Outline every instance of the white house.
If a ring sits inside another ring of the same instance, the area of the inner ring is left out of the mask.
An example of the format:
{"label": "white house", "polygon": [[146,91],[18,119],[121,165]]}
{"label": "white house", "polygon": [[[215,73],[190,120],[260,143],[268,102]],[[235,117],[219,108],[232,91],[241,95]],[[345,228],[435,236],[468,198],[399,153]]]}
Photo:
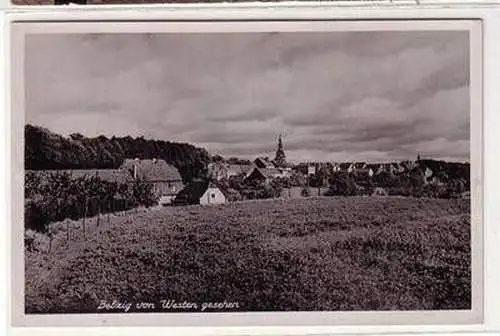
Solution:
{"label": "white house", "polygon": [[221,189],[213,182],[197,180],[192,182],[178,194],[175,200],[175,204],[199,204],[203,205],[214,204],[222,204],[227,202],[227,198]]}
{"label": "white house", "polygon": [[316,166],[314,165],[309,165],[308,168],[308,176],[315,175],[316,173]]}
{"label": "white house", "polygon": [[199,204],[203,205],[210,204],[222,204],[227,202],[226,196],[222,192],[218,187],[210,183],[208,187],[205,191],[199,200]]}

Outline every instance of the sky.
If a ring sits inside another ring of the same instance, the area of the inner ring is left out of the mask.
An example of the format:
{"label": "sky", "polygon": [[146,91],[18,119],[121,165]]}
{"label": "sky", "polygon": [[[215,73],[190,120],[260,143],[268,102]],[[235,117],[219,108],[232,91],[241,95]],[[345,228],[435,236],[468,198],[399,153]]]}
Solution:
{"label": "sky", "polygon": [[26,36],[25,72],[26,122],[66,136],[75,132],[88,136],[127,136],[190,143],[207,149],[211,154],[252,159],[258,156],[274,156],[278,135],[282,133],[285,151],[288,161],[385,161],[415,159],[418,152],[422,157],[458,161],[469,161],[469,39],[466,31],[374,31],[342,32],[131,34],[39,34]]}

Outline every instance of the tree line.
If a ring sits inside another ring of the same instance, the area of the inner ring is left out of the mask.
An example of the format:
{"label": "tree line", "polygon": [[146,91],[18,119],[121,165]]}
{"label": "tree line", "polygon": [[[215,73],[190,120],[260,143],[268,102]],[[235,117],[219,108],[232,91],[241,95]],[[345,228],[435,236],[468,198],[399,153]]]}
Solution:
{"label": "tree line", "polygon": [[197,178],[204,178],[207,173],[207,164],[212,160],[209,154],[205,149],[196,147],[186,143],[176,143],[158,140],[148,140],[143,137],[133,138],[129,136],[123,137],[107,137],[102,135],[94,138],[89,138],[77,133],[72,134],[67,138],[43,128],[31,125],[25,125],[25,170],[73,169],[99,169],[118,168],[126,158],[153,159],[151,158],[163,159],[178,169],[185,183]]}
{"label": "tree line", "polygon": [[49,223],[70,219],[76,220],[101,214],[127,210],[140,206],[148,207],[156,203],[151,185],[137,179],[132,183],[121,183],[105,181],[96,176],[84,176],[74,179],[70,174],[62,172],[54,172],[43,174],[28,171],[25,175],[25,228],[46,233]]}

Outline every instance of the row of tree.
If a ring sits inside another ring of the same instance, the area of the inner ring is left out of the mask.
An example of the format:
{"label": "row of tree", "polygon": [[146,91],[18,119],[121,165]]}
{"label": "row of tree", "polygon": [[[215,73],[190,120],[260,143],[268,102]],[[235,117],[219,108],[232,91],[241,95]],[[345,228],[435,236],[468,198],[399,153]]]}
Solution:
{"label": "row of tree", "polygon": [[88,138],[80,134],[72,134],[67,138],[40,127],[25,125],[25,170],[71,169],[95,169],[118,168],[126,158],[132,158],[149,159],[154,158],[163,159],[178,169],[185,183],[189,182],[194,178],[204,178],[207,173],[207,165],[211,161],[211,157],[205,149],[195,147],[189,144],[144,139],[143,137],[133,138],[129,136],[108,138],[104,136]]}
{"label": "row of tree", "polygon": [[57,172],[42,175],[27,171],[25,178],[25,228],[43,232],[47,230],[48,223],[59,221],[69,218],[74,220],[99,214],[126,210],[141,206],[152,206],[156,201],[153,194],[151,185],[138,180],[131,183],[120,183],[105,181],[95,176],[88,177],[72,178],[69,174]]}
{"label": "row of tree", "polygon": [[329,188],[326,195],[343,195],[347,196],[352,195],[371,195],[382,189],[385,194],[392,195],[422,197],[443,198],[454,198],[459,197],[465,192],[470,191],[470,184],[466,179],[458,177],[444,181],[434,180],[427,182],[421,177],[417,175],[409,175],[391,176],[387,175],[385,179],[360,179],[348,174],[338,174],[329,180]]}
{"label": "row of tree", "polygon": [[447,198],[459,197],[465,192],[470,190],[469,180],[463,177],[449,178],[445,180],[431,180],[427,182],[424,175],[419,173],[393,175],[385,172],[372,177],[340,172],[328,176],[314,175],[306,178],[296,173],[287,178],[277,178],[268,183],[256,180],[246,181],[243,175],[233,177],[220,181],[221,186],[231,194],[231,200],[276,198],[280,196],[284,188],[303,187],[302,196],[308,196],[312,194],[309,188],[327,188],[326,196],[342,195],[346,196],[359,195],[371,195],[382,189],[383,194],[420,197]]}

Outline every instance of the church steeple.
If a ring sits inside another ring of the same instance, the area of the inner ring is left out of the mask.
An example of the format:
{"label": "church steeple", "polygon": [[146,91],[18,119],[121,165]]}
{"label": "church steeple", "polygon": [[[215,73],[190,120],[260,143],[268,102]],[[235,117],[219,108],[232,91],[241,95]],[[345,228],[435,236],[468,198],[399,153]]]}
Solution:
{"label": "church steeple", "polygon": [[286,158],[285,153],[283,147],[282,139],[282,135],[280,133],[278,140],[278,147],[274,161],[276,166],[281,167],[287,166],[286,165]]}

